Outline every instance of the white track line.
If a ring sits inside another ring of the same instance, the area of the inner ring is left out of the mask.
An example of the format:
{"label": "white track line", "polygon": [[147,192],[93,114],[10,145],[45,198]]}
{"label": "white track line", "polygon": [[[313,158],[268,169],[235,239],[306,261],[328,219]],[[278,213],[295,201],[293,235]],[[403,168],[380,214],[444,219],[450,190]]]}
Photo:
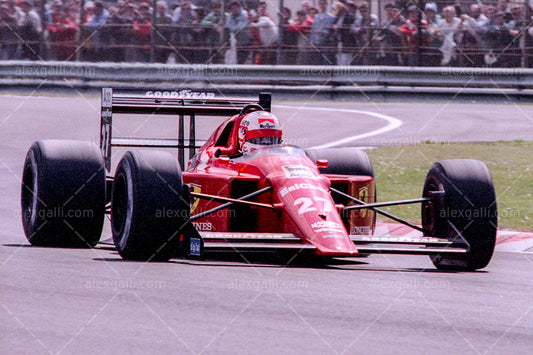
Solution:
{"label": "white track line", "polygon": [[311,147],[310,149],[314,149],[327,148],[336,146],[347,143],[364,138],[382,134],[390,131],[400,127],[403,123],[402,121],[396,118],[373,112],[369,111],[354,110],[348,109],[325,108],[311,107],[300,107],[281,105],[274,105],[275,107],[282,108],[298,109],[320,111],[329,111],[349,113],[366,115],[378,118],[384,120],[389,123],[386,126],[372,131],[357,135],[352,136],[328,143],[323,144],[318,146]]}

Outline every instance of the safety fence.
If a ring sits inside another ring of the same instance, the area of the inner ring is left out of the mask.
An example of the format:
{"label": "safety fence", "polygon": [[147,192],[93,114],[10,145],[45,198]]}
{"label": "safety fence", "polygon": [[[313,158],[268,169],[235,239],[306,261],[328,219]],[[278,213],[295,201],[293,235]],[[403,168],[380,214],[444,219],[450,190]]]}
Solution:
{"label": "safety fence", "polygon": [[275,66],[263,65],[183,65],[128,63],[50,62],[17,61],[0,61],[0,80],[3,85],[16,85],[21,83],[75,85],[79,87],[96,87],[102,83],[118,86],[130,86],[149,85],[157,87],[185,88],[189,87],[226,85],[256,86],[283,86],[296,88],[310,86],[326,89],[331,87],[338,88],[392,87],[413,88],[433,87],[466,89],[470,88],[527,90],[533,88],[533,69],[509,68],[492,69],[486,68],[449,68],[433,67],[429,68],[377,66],[291,66],[279,65]]}

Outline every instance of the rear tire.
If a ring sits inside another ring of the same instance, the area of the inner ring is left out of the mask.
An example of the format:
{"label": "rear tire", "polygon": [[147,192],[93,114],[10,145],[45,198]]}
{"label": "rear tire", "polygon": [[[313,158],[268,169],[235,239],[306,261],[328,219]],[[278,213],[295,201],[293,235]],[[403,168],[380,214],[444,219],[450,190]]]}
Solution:
{"label": "rear tire", "polygon": [[422,220],[423,228],[430,231],[431,236],[457,241],[457,234],[448,222],[452,223],[471,247],[466,254],[438,254],[430,257],[433,263],[438,269],[451,270],[466,270],[470,271],[483,268],[487,266],[492,256],[496,240],[497,224],[497,206],[494,185],[489,171],[485,164],[476,160],[458,159],[441,161],[434,164],[429,171],[426,178],[423,191],[423,197],[429,197],[431,191],[444,191],[443,206],[437,209],[433,203],[423,203],[422,208]]}
{"label": "rear tire", "polygon": [[59,140],[46,140],[33,143],[26,156],[22,178],[21,201],[23,229],[28,240],[32,245],[41,246],[72,247],[93,247],[100,240],[105,214],[105,171],[103,158],[97,146],[88,142]]}
{"label": "rear tire", "polygon": [[188,219],[187,203],[183,197],[183,185],[181,171],[178,160],[171,153],[158,151],[128,151],[118,165],[113,183],[112,194],[111,221],[114,244],[123,259],[150,261],[166,261],[178,254],[180,238],[180,231]]}

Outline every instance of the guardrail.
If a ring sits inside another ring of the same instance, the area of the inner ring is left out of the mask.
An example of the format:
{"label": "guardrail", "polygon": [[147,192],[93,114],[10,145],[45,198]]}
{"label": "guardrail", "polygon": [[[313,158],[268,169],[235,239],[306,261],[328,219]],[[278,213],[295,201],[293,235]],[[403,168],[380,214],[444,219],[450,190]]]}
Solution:
{"label": "guardrail", "polygon": [[342,92],[387,90],[399,92],[414,89],[422,92],[432,88],[439,88],[443,92],[457,92],[457,90],[492,90],[506,95],[511,93],[531,96],[533,87],[533,69],[511,68],[494,69],[490,68],[439,68],[360,66],[281,66],[251,65],[181,65],[129,63],[46,62],[14,61],[2,61],[0,65],[0,86],[37,85],[85,88],[98,88],[104,85],[116,87],[136,87],[149,85],[154,88],[197,87],[210,87],[218,86],[247,88],[253,85],[269,89],[294,91],[310,89],[315,90]]}

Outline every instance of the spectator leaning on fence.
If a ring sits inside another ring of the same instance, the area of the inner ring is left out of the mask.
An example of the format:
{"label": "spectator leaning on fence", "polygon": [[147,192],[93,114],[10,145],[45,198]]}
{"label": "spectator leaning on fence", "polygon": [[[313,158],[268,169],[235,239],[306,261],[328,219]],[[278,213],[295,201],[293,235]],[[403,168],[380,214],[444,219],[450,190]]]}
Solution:
{"label": "spectator leaning on fence", "polygon": [[172,24],[172,19],[167,10],[168,6],[165,1],[158,1],[156,4],[156,11],[153,29],[154,50],[155,62],[162,63],[166,63],[171,52]]}
{"label": "spectator leaning on fence", "polygon": [[402,33],[400,30],[401,27],[406,21],[397,7],[392,3],[385,4],[386,21],[382,24],[381,39],[381,43],[384,53],[383,64],[392,66],[403,65],[402,46]]}
{"label": "spectator leaning on fence", "polygon": [[151,57],[151,28],[152,18],[151,20],[150,6],[144,2],[139,5],[139,14],[137,18],[133,23],[132,32],[135,37],[135,44],[137,48],[137,57],[140,62],[150,62]]}
{"label": "spectator leaning on fence", "polygon": [[356,45],[355,39],[350,30],[356,18],[356,14],[357,8],[354,2],[351,1],[346,3],[346,5],[340,2],[334,3],[337,9],[336,20],[334,27],[334,33],[339,38],[341,45],[341,50],[338,56],[338,65],[351,65],[353,53]]}
{"label": "spectator leaning on fence", "polygon": [[93,10],[89,14],[85,27],[88,37],[86,42],[89,46],[86,56],[89,61],[95,61],[102,60],[105,56],[106,43],[105,42],[105,36],[102,36],[102,27],[108,19],[109,13],[104,7],[103,3],[100,1],[95,1]]}
{"label": "spectator leaning on fence", "polygon": [[374,65],[378,64],[378,41],[376,41],[380,33],[378,19],[376,15],[370,13],[370,5],[365,1],[360,3],[358,8],[359,10],[360,17],[356,18],[351,30],[356,39],[357,45],[354,55],[356,65]]}
{"label": "spectator leaning on fence", "polygon": [[[528,15],[526,19],[528,25],[526,28],[526,39],[525,43],[526,49],[526,61],[525,63],[526,67],[531,68],[533,67],[533,16]],[[528,4],[530,7],[528,13],[528,14],[532,14],[533,12],[533,3]]]}
{"label": "spectator leaning on fence", "polygon": [[511,12],[512,18],[507,24],[513,37],[513,39],[509,46],[510,46],[509,51],[510,61],[509,66],[514,67],[521,67],[521,46],[523,46],[528,50],[525,44],[526,37],[525,36],[527,32],[525,30],[528,24],[527,24],[525,19],[524,4],[520,1],[512,1],[509,5]]}
{"label": "spectator leaning on fence", "polygon": [[109,46],[108,50],[109,60],[116,62],[121,62],[135,58],[135,51],[131,46],[132,42],[131,29],[134,18],[134,6],[122,0],[117,3],[117,8],[112,8],[106,25],[106,29],[109,34]]}
{"label": "spectator leaning on fence", "polygon": [[18,20],[16,15],[10,8],[9,3],[2,3],[0,6],[0,60],[7,60],[18,59],[19,38],[17,34]]}
{"label": "spectator leaning on fence", "polygon": [[296,65],[306,65],[311,63],[311,54],[313,50],[309,41],[309,36],[313,23],[313,19],[307,15],[307,14],[303,9],[296,12],[296,20],[288,26],[288,31],[296,34],[297,46]]}
{"label": "spectator leaning on fence", "polygon": [[433,67],[441,65],[443,55],[441,51],[441,48],[443,44],[443,35],[438,26],[438,24],[444,19],[438,14],[437,5],[431,2],[425,4],[424,11],[425,19],[428,25],[427,29],[428,39],[428,43],[421,54],[422,58],[419,65]]}
{"label": "spectator leaning on fence", "polygon": [[285,7],[282,10],[282,25],[281,27],[282,31],[280,34],[281,56],[281,64],[287,65],[291,65],[296,63],[297,50],[297,34],[288,30],[288,28],[291,22],[292,12],[289,8]]}
{"label": "spectator leaning on fence", "polygon": [[231,34],[234,36],[236,43],[237,64],[245,64],[249,56],[250,52],[249,46],[251,45],[252,39],[248,17],[246,11],[242,9],[240,3],[234,0],[229,6],[230,11],[226,19],[226,25]]}
{"label": "spectator leaning on fence", "polygon": [[488,21],[483,27],[483,32],[487,47],[489,48],[489,52],[485,56],[485,63],[490,66],[495,67],[510,67],[511,59],[508,54],[509,43],[511,43],[514,38],[509,28],[505,24],[505,13],[501,11],[497,11],[494,7],[489,7],[487,14]]}
{"label": "spectator leaning on fence", "polygon": [[194,20],[192,24],[193,39],[194,47],[193,52],[192,63],[199,63],[204,64],[208,62],[210,56],[209,43],[209,27],[205,25],[202,21],[206,16],[206,11],[202,6],[197,6],[194,12]]}
{"label": "spectator leaning on fence", "polygon": [[257,15],[252,23],[250,24],[252,28],[256,28],[258,31],[260,42],[260,49],[256,55],[254,62],[256,64],[265,64],[274,65],[277,61],[277,46],[279,37],[278,36],[278,27],[266,13],[266,3],[260,3],[258,7]]}
{"label": "spectator leaning on fence", "polygon": [[400,32],[400,28],[406,20],[398,8],[395,3],[390,2],[385,4],[384,9],[385,19],[380,23],[381,31],[379,39],[382,50],[384,56],[382,62],[385,65],[390,65],[394,66],[401,65],[403,61],[401,53],[402,45],[402,33]]}
{"label": "spectator leaning on fence", "polygon": [[78,31],[78,26],[68,18],[66,14],[62,9],[62,3],[59,1],[55,1],[52,7],[52,11],[49,18],[50,23],[47,26],[48,38],[50,42],[52,58],[58,60],[74,60],[76,53],[76,39]]}
{"label": "spectator leaning on fence", "polygon": [[173,43],[176,47],[177,52],[176,55],[176,61],[179,63],[190,64],[193,60],[193,44],[194,46],[193,37],[192,24],[194,21],[194,15],[192,11],[192,6],[190,1],[182,1],[179,12],[175,10],[175,15],[178,14],[174,19],[175,29]]}
{"label": "spectator leaning on fence", "polygon": [[[417,65],[422,61],[422,57],[419,57],[419,54],[423,54],[424,49],[426,48],[429,42],[428,23],[424,20],[421,17],[420,11],[414,6],[409,6],[408,11],[409,16],[405,23],[400,28],[400,29],[407,44],[407,52],[405,65],[413,66]],[[422,30],[419,33],[419,28]],[[419,46],[420,41],[422,45]]]}
{"label": "spectator leaning on fence", "polygon": [[225,28],[225,23],[227,15],[222,10],[222,4],[218,1],[213,1],[211,4],[211,10],[202,21],[202,24],[209,28],[208,41],[210,48],[210,53],[211,51],[209,62],[215,64],[223,64],[225,57],[227,38],[227,32]]}
{"label": "spectator leaning on fence", "polygon": [[443,36],[443,43],[441,47],[441,51],[443,54],[443,56],[441,64],[444,66],[452,66],[456,64],[456,49],[457,45],[456,41],[456,37],[461,20],[456,17],[456,9],[452,6],[448,6],[443,9],[443,15],[444,19],[437,24],[438,27]]}
{"label": "spectator leaning on fence", "polygon": [[327,9],[327,0],[319,0],[318,4],[319,8],[319,12],[314,16],[314,20],[310,34],[310,41],[314,50],[312,54],[312,58],[311,63],[315,65],[336,65],[336,45],[333,30],[333,26],[335,23],[335,18]]}
{"label": "spectator leaning on fence", "polygon": [[22,16],[19,25],[19,30],[20,36],[23,41],[21,52],[21,58],[24,59],[37,60],[42,59],[40,53],[40,48],[42,32],[42,25],[40,17],[34,9],[30,1],[28,0],[22,0],[20,3],[20,7],[22,11]]}
{"label": "spectator leaning on fence", "polygon": [[479,31],[481,27],[488,19],[482,14],[479,6],[475,4],[470,6],[470,14],[460,14],[461,23],[458,30],[459,34],[458,39],[458,65],[462,67],[479,67],[484,65],[483,50],[483,41]]}

